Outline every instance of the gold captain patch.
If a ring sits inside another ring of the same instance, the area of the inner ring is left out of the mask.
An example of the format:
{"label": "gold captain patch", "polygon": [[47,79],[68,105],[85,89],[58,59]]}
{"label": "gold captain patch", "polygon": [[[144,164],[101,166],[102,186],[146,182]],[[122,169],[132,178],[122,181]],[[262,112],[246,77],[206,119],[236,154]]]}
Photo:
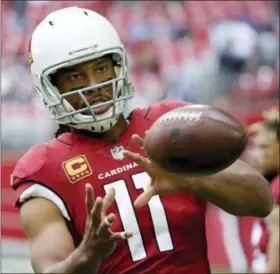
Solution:
{"label": "gold captain patch", "polygon": [[92,176],[92,171],[88,162],[85,156],[83,155],[82,155],[66,161],[62,163],[62,165],[67,176],[71,184],[72,182],[72,184],[82,179],[90,176],[91,174]]}

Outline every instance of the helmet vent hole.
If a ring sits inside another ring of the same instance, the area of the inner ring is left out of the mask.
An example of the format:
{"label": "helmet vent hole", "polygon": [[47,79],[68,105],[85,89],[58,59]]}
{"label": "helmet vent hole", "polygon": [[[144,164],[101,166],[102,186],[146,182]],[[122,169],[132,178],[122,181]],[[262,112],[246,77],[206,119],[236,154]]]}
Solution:
{"label": "helmet vent hole", "polygon": [[84,13],[87,17],[88,15],[88,14],[85,10]]}
{"label": "helmet vent hole", "polygon": [[92,131],[95,131],[95,127],[92,127]]}
{"label": "helmet vent hole", "polygon": [[102,125],[101,127],[101,131],[104,131],[104,127]]}
{"label": "helmet vent hole", "polygon": [[51,21],[49,21],[49,24],[52,26],[55,24]]}

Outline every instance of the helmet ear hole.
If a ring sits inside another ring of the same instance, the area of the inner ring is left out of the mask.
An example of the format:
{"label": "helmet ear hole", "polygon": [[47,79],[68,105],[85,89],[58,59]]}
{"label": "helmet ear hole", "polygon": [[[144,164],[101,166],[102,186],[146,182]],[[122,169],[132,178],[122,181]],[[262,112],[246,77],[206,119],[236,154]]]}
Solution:
{"label": "helmet ear hole", "polygon": [[115,53],[113,54],[112,55],[112,59],[118,64],[120,64],[122,60],[121,56],[119,54]]}

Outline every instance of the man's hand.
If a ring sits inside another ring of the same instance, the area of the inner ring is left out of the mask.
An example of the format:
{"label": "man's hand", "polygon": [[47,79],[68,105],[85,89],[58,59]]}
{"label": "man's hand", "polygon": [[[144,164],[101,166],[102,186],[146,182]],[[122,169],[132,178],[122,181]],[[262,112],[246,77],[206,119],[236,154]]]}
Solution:
{"label": "man's hand", "polygon": [[110,214],[106,217],[105,213],[114,201],[115,197],[115,191],[113,188],[103,199],[99,197],[95,200],[92,186],[90,184],[86,184],[86,189],[85,206],[86,204],[87,215],[85,233],[80,247],[83,252],[87,258],[98,258],[102,259],[112,254],[116,247],[116,242],[120,240],[124,240],[131,237],[133,233],[127,232],[113,232],[108,228],[112,225],[116,218],[114,214]]}
{"label": "man's hand", "polygon": [[[186,189],[192,190],[192,186],[196,181],[196,179],[191,177],[190,178],[189,182],[186,183],[186,179],[182,180],[182,175],[174,173],[171,173],[163,169],[149,159],[148,159],[137,153],[134,153],[130,151],[124,151],[123,154],[125,157],[133,161],[145,169],[145,170],[151,178],[151,182],[149,186],[144,191],[136,200],[134,203],[135,207],[139,207],[143,206],[148,203],[152,196],[159,194],[166,194],[171,193],[182,190],[188,190]],[[132,139],[143,151],[143,140],[139,135],[133,134]]]}

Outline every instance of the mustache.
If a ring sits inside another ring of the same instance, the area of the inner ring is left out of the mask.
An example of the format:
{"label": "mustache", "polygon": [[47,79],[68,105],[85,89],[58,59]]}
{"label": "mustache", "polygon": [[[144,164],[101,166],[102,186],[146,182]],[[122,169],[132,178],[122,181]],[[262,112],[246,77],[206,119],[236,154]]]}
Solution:
{"label": "mustache", "polygon": [[[86,86],[76,86],[78,87],[74,87],[69,90],[71,91],[75,91],[81,89],[86,88]],[[105,82],[113,80],[113,78],[111,77],[109,78],[104,80],[99,83],[100,84],[105,83]],[[108,86],[111,85],[113,84],[108,84]],[[87,92],[91,91],[93,90],[89,90]],[[104,88],[103,86],[102,88]],[[98,87],[97,89],[99,89]]]}

